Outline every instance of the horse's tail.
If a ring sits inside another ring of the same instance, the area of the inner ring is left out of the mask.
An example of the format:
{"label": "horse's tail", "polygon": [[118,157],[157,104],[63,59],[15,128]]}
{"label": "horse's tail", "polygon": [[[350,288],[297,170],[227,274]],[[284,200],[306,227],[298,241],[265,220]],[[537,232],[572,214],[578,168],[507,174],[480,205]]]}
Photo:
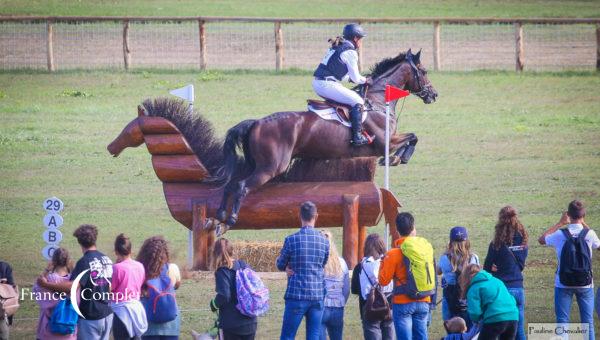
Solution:
{"label": "horse's tail", "polygon": [[[224,165],[220,168],[219,168],[215,175],[208,180],[208,182],[216,183],[223,186],[230,182],[233,176],[237,173],[254,166],[254,162],[248,147],[248,136],[256,121],[257,120],[244,120],[228,130],[223,147]],[[244,157],[240,157],[237,152],[238,148],[242,150]]]}

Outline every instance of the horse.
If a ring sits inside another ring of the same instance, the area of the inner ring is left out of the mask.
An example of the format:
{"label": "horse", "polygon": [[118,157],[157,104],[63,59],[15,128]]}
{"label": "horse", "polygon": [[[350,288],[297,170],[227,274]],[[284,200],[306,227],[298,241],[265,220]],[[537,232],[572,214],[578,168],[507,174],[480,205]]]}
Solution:
{"label": "horse", "polygon": [[[368,115],[363,124],[366,131],[375,137],[373,143],[363,146],[355,147],[350,144],[351,134],[350,129],[337,122],[322,119],[316,114],[310,111],[297,111],[277,112],[260,119],[243,121],[228,130],[223,147],[223,155],[224,163],[211,180],[225,187],[221,203],[216,215],[217,220],[225,223],[225,231],[236,223],[242,202],[246,195],[286,171],[294,159],[336,159],[360,157],[376,157],[385,155],[385,94],[386,84],[407,90],[418,97],[426,104],[434,103],[438,94],[427,77],[427,71],[420,62],[421,51],[413,55],[410,49],[405,53],[401,53],[395,57],[385,59],[375,65],[371,72],[372,84],[368,89],[366,85],[358,85],[353,89],[365,97],[365,105]],[[393,134],[390,139],[391,165],[406,164],[412,155],[418,140],[414,133]],[[395,114],[396,100],[390,102],[390,130],[395,132],[397,121]],[[233,200],[231,212],[227,219],[227,208],[232,194]],[[243,153],[243,157],[237,154],[239,148]]]}

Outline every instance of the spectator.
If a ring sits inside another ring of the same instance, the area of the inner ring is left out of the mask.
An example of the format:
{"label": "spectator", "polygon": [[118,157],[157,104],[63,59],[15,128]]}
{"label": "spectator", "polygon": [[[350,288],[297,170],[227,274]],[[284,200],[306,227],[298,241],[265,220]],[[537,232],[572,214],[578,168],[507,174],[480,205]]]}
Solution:
{"label": "spectator", "polygon": [[144,308],[140,301],[141,293],[141,289],[145,279],[145,273],[144,266],[139,262],[131,259],[132,245],[128,237],[123,234],[119,234],[116,239],[114,245],[114,250],[117,257],[117,263],[113,265],[112,290],[114,300],[111,306],[115,315],[113,318],[113,336],[115,340],[130,339],[139,339],[147,329],[148,325]]}
{"label": "spectator", "polygon": [[77,328],[77,338],[81,340],[108,340],[111,332],[113,316],[111,307],[109,305],[110,281],[112,277],[112,262],[110,258],[96,249],[96,243],[98,232],[96,226],[89,224],[83,224],[76,229],[73,234],[77,239],[84,256],[78,260],[70,276],[70,281],[53,283],[48,281],[45,276],[40,276],[37,282],[40,287],[52,291],[69,292],[74,281],[79,275],[79,288],[81,292],[79,308],[84,318],[79,318]]}
{"label": "spectator", "polygon": [[467,309],[469,316],[473,322],[481,324],[481,330],[479,335],[479,339],[496,339],[505,340],[514,339],[516,335],[519,315],[515,300],[510,294],[503,282],[493,276],[484,270],[477,264],[470,264],[463,270],[459,279],[459,284],[467,299]]}
{"label": "spectator", "polygon": [[344,312],[344,307],[348,299],[350,291],[349,272],[347,265],[344,259],[339,256],[331,232],[327,231],[321,232],[329,242],[329,257],[324,269],[326,294],[324,300],[324,309],[321,327],[321,340],[326,340],[328,334],[330,340],[343,340]]}
{"label": "spectator", "polygon": [[[16,287],[12,273],[12,269],[10,265],[6,262],[0,261],[0,283],[3,283],[11,285],[14,287]],[[12,315],[7,320],[3,314],[0,318],[0,340],[8,340],[9,336],[9,327],[12,323]]]}
{"label": "spectator", "polygon": [[[431,298],[428,296],[418,299],[414,299],[405,294],[394,294],[392,308],[396,337],[399,339],[408,339],[425,340],[428,338],[427,329],[429,318],[429,313]],[[404,260],[404,256],[400,247],[408,238],[416,236],[416,230],[414,224],[414,218],[410,213],[406,212],[397,215],[396,222],[396,227],[400,237],[395,244],[395,248],[388,251],[382,261],[379,272],[379,283],[382,285],[388,285],[393,279],[395,283],[395,287],[406,284],[408,275]],[[432,271],[431,275],[436,275]]]}
{"label": "spectator", "polygon": [[[538,240],[540,244],[553,247],[557,253],[558,265],[555,276],[555,310],[557,323],[569,323],[573,295],[577,298],[580,313],[581,323],[589,323],[590,339],[594,339],[593,311],[594,307],[594,297],[591,262],[592,256],[592,248],[596,249],[600,247],[600,240],[594,231],[589,229],[584,220],[586,211],[582,202],[575,200],[568,205],[568,210],[563,213],[558,223],[551,227],[542,234]],[[575,252],[564,252],[563,246],[569,241],[570,249],[577,249],[582,250],[574,256],[582,256],[576,260],[586,264],[584,268],[572,268],[561,263],[566,256],[571,261],[571,255]],[[581,248],[577,247],[579,241],[586,243]],[[577,269],[583,269],[583,272],[576,272]],[[561,229],[564,225],[567,228]]]}
{"label": "spectator", "polygon": [[[77,332],[67,335],[58,335],[51,332],[49,328],[49,322],[53,312],[61,297],[59,293],[54,292],[51,298],[46,299],[48,294],[38,294],[44,299],[35,299],[40,307],[40,314],[38,323],[36,339],[41,340],[66,339],[77,339]],[[63,248],[56,248],[53,254],[52,258],[47,267],[42,275],[45,276],[48,282],[56,283],[61,282],[69,282],[71,267],[71,260],[68,251]],[[38,285],[34,283],[33,291],[39,293],[46,293],[49,292]]]}
{"label": "spectator", "polygon": [[211,302],[211,309],[215,310],[219,310],[219,327],[222,331],[222,340],[254,340],[257,328],[257,318],[244,315],[235,307],[238,302],[236,284],[236,271],[249,267],[243,260],[235,260],[233,256],[233,247],[227,239],[222,238],[217,240],[213,247],[211,259],[211,267],[215,272],[216,296]]}
{"label": "spectator", "polygon": [[505,206],[500,210],[495,228],[495,233],[494,240],[490,243],[484,265],[484,269],[495,277],[503,281],[511,295],[515,298],[519,314],[519,320],[516,340],[526,340],[524,325],[525,293],[524,293],[522,272],[525,267],[525,263],[528,253],[528,235],[524,227],[518,218],[516,210],[511,206]]}
{"label": "spectator", "polygon": [[288,282],[285,297],[285,307],[280,339],[285,340],[295,338],[297,330],[302,320],[306,315],[306,338],[310,340],[319,339],[320,335],[321,321],[323,316],[325,287],[324,280],[324,268],[329,256],[329,244],[326,238],[318,231],[314,229],[315,223],[318,216],[316,206],[311,201],[301,204],[299,216],[302,226],[299,231],[287,237],[276,263],[278,269],[288,273]]}
{"label": "spectator", "polygon": [[[157,297],[162,299],[168,296],[172,297],[170,309],[177,311],[174,319],[164,322],[151,322],[148,313],[146,313],[148,318],[148,330],[143,334],[142,339],[149,340],[178,340],[180,331],[180,313],[176,303],[174,290],[178,288],[181,282],[181,275],[178,267],[175,263],[170,263],[169,252],[166,240],[161,236],[155,236],[146,239],[141,248],[136,259],[144,266],[146,276],[144,284],[142,287],[142,297],[141,302],[145,305],[146,311],[152,311],[152,304],[156,301],[149,301],[149,294],[150,289],[148,285],[149,281],[154,280],[168,280],[168,286],[167,291],[161,292],[162,297]],[[156,312],[163,313],[166,311],[162,310]]]}
{"label": "spectator", "polygon": [[[366,303],[366,299],[374,284],[378,284],[378,277],[381,260],[386,251],[385,243],[381,237],[377,234],[373,233],[368,235],[365,241],[364,248],[364,256],[360,263],[356,266],[353,272],[352,285],[352,293],[359,295],[359,309],[362,322],[363,334],[365,340],[391,340],[395,339],[395,333],[392,319],[381,321],[372,322],[367,320],[364,316],[364,307]],[[393,287],[392,283],[382,287],[383,294],[387,294],[391,306],[391,299]]]}
{"label": "spectator", "polygon": [[444,321],[444,327],[448,334],[441,340],[470,340],[474,338],[478,334],[479,330],[478,324],[473,326],[475,327],[471,327],[471,330],[468,330],[466,322],[463,318],[459,317],[453,317]]}
{"label": "spectator", "polygon": [[473,325],[466,312],[466,301],[459,298],[462,296],[457,280],[462,270],[469,264],[479,264],[479,259],[477,255],[471,252],[467,229],[461,226],[455,226],[450,231],[450,239],[445,253],[440,257],[437,270],[438,275],[442,275],[442,289],[443,293],[442,302],[442,317],[444,321],[450,320],[452,318],[458,316],[466,323],[468,330]]}

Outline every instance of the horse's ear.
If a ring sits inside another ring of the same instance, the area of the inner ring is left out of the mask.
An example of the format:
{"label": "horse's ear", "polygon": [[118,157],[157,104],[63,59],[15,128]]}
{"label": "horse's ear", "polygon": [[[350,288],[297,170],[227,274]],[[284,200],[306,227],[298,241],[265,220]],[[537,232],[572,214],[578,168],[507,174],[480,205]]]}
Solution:
{"label": "horse's ear", "polygon": [[412,51],[410,47],[409,49],[406,53],[406,57],[407,59],[411,59],[413,55],[412,56]]}
{"label": "horse's ear", "polygon": [[414,60],[416,64],[419,64],[420,62],[420,58],[422,49],[421,48],[415,56],[414,55]]}
{"label": "horse's ear", "polygon": [[148,114],[146,110],[142,105],[138,105],[138,115],[139,117],[143,116],[147,116]]}

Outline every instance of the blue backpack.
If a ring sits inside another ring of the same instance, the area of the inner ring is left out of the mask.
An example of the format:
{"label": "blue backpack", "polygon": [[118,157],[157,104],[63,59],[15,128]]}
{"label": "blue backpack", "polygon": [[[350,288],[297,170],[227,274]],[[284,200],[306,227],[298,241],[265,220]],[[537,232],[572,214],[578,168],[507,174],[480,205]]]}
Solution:
{"label": "blue backpack", "polygon": [[52,333],[64,335],[74,334],[75,332],[78,320],[78,315],[75,310],[71,303],[71,299],[62,299],[55,307],[50,318],[49,325],[50,330]]}
{"label": "blue backpack", "polygon": [[166,264],[161,271],[160,275],[156,277],[146,281],[147,291],[147,296],[143,297],[141,301],[145,309],[148,321],[154,323],[163,323],[177,319],[178,309],[175,297],[175,290],[167,273],[168,271],[168,264]]}
{"label": "blue backpack", "polygon": [[592,284],[592,267],[590,250],[585,240],[586,236],[590,229],[584,228],[579,234],[577,238],[573,237],[568,229],[560,229],[566,239],[561,251],[559,277],[560,282],[566,286],[586,286]]}

